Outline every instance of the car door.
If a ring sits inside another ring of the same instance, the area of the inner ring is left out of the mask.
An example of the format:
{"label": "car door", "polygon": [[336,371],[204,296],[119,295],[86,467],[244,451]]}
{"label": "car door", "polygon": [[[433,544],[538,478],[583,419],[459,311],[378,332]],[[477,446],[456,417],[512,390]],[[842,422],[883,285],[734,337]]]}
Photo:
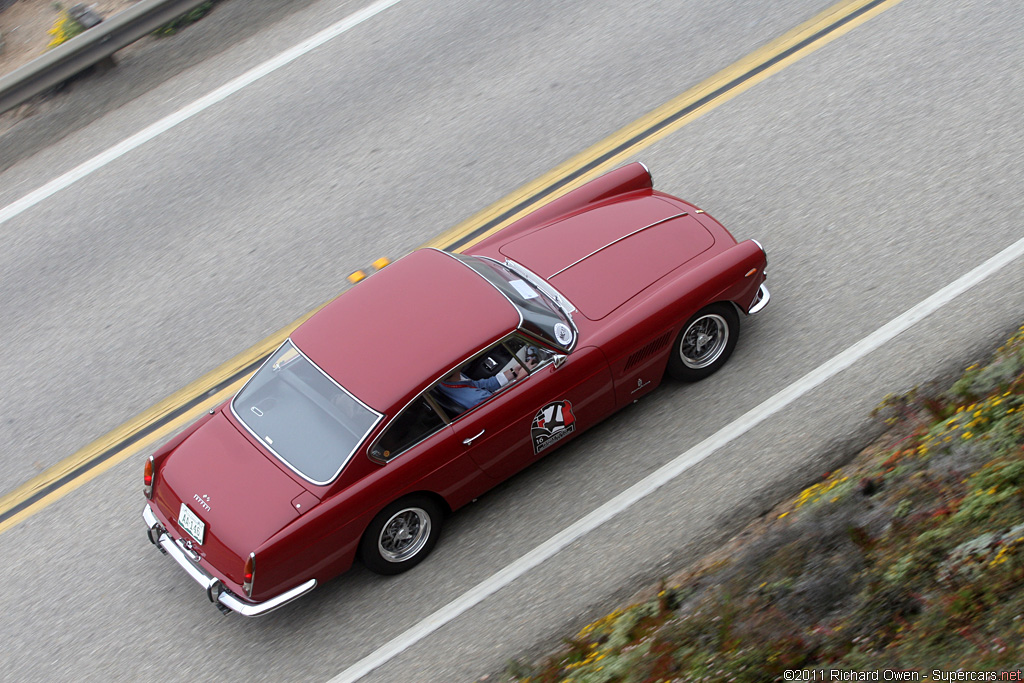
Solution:
{"label": "car door", "polygon": [[377,479],[378,492],[373,496],[378,500],[391,500],[409,490],[429,490],[440,494],[454,509],[474,498],[493,484],[457,442],[443,415],[432,401],[421,394],[388,423],[369,448],[370,459],[386,467],[387,475]]}
{"label": "car door", "polygon": [[541,363],[526,377],[516,381],[481,404],[453,421],[454,442],[462,446],[485,473],[496,480],[503,480],[560,446],[603,419],[614,410],[614,394],[609,368],[602,352],[593,346],[575,349],[569,356],[560,357],[549,351],[541,349]]}

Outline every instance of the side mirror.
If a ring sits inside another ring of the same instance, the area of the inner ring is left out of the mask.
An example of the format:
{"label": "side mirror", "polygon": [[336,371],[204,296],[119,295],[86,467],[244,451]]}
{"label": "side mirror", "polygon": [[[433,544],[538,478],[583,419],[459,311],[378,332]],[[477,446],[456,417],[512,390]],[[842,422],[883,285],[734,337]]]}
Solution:
{"label": "side mirror", "polygon": [[567,355],[563,354],[555,354],[552,358],[553,363],[555,368],[559,368],[563,365],[567,358]]}

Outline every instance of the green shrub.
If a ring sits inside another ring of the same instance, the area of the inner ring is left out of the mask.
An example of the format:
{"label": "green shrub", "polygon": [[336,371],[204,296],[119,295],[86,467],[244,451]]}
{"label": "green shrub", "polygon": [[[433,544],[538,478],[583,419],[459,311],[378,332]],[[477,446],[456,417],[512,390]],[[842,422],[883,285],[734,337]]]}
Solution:
{"label": "green shrub", "polygon": [[160,37],[164,37],[173,35],[188,26],[199,21],[207,15],[213,8],[213,0],[203,3],[190,11],[160,27],[153,31],[153,35]]}
{"label": "green shrub", "polygon": [[58,17],[53,26],[48,32],[53,37],[48,45],[48,48],[53,48],[69,40],[82,33],[85,29],[83,25],[76,19],[70,15],[68,11],[59,3],[55,3],[54,6],[58,12]]}

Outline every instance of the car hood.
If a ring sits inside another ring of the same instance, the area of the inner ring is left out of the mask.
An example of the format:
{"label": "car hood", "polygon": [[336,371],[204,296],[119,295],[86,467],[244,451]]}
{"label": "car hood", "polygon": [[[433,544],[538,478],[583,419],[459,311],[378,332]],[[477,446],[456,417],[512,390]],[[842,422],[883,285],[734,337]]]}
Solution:
{"label": "car hood", "polygon": [[[174,536],[192,541],[194,551],[208,563],[236,583],[241,583],[241,573],[245,558],[273,535],[296,518],[299,514],[294,506],[297,499],[304,501],[303,512],[317,500],[284,472],[234,426],[223,413],[219,412],[177,447],[159,466],[154,489],[154,501],[171,524]],[[205,523],[205,537],[200,545],[178,525],[180,508],[183,503]]]}
{"label": "car hood", "polygon": [[505,256],[521,264],[546,279],[567,297],[591,321],[603,318],[635,295],[679,266],[710,249],[716,243],[712,234],[693,217],[677,206],[656,196],[647,195],[621,201],[557,221],[504,244],[498,250]]}

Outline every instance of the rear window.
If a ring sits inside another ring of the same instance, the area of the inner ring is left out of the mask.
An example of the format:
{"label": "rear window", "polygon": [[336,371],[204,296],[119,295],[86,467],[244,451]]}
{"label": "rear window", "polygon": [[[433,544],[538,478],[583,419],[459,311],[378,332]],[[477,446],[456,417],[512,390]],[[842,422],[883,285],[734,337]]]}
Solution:
{"label": "rear window", "polygon": [[382,416],[364,404],[312,363],[289,339],[274,353],[235,396],[231,404],[233,414],[266,448],[291,469],[314,484],[323,485],[334,480]]}

